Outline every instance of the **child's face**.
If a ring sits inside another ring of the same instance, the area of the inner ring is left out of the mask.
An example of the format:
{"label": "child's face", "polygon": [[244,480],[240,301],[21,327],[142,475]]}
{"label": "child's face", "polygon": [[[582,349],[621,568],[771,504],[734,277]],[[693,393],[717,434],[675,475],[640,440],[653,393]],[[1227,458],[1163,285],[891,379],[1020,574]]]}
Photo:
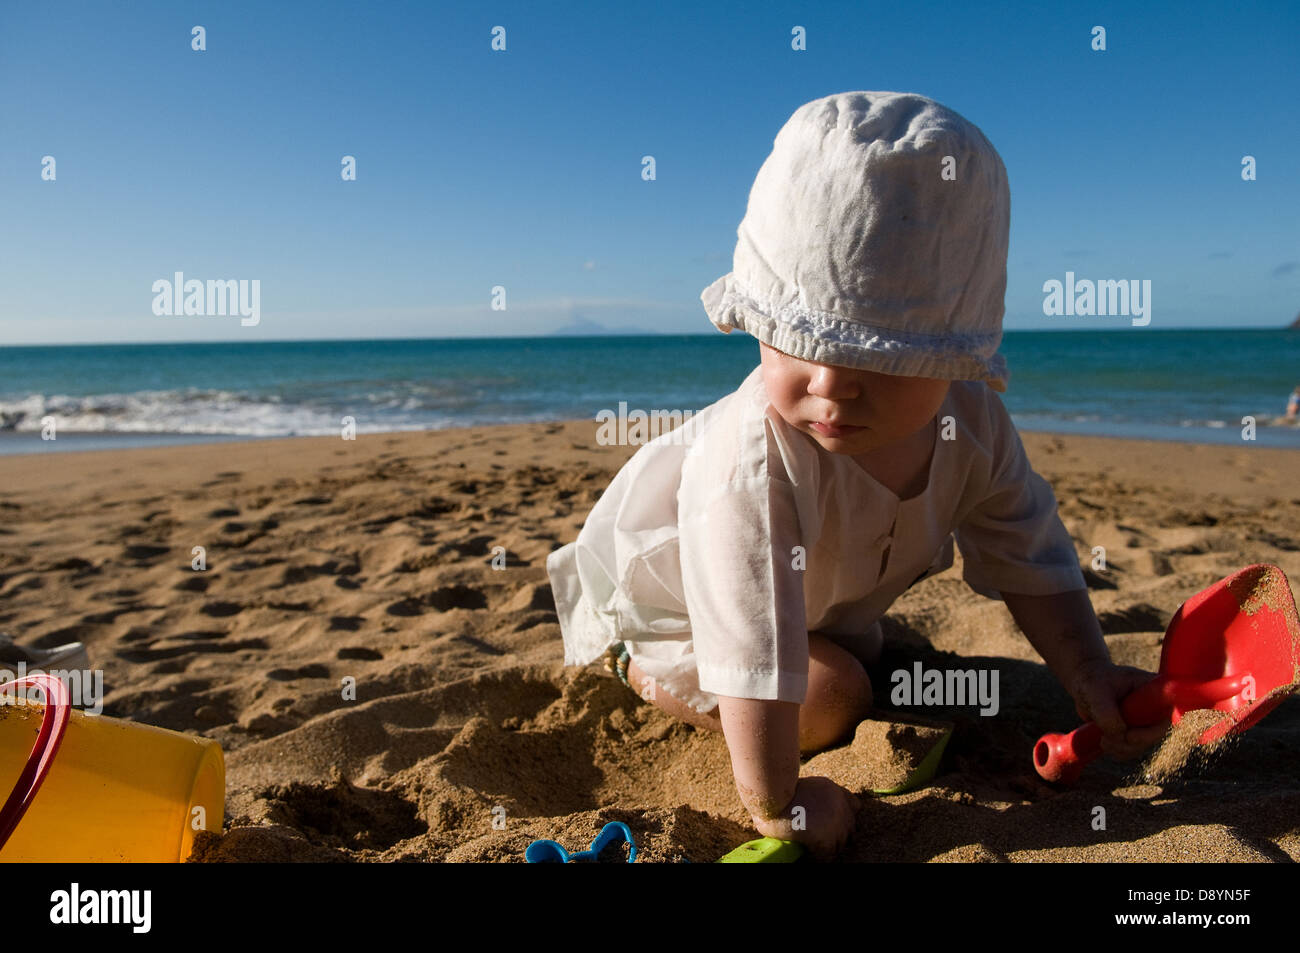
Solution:
{"label": "child's face", "polygon": [[[772,405],[790,425],[812,436],[823,448],[831,452],[858,455],[894,444],[918,432],[931,421],[947,394],[950,380],[897,376],[797,359],[760,342],[763,380]],[[822,425],[833,423],[847,429],[833,430]]]}

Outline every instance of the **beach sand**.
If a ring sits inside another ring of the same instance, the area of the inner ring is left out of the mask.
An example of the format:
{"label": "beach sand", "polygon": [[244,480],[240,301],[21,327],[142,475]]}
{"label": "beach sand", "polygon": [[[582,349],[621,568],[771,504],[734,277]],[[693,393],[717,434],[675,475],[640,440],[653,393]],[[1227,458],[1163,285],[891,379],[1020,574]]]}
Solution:
{"label": "beach sand", "polygon": [[[640,860],[708,862],[755,835],[735,792],[723,737],[682,725],[642,701],[598,665],[566,670],[545,565],[546,554],[575,537],[594,501],[635,447],[598,447],[594,420],[340,439],[314,438],[0,458],[0,631],[42,647],[81,639],[105,674],[105,713],[217,739],[227,755],[226,832],[205,837],[195,858],[212,861],[520,861],[536,837],[584,850],[607,821],[625,821],[636,835]],[[1253,729],[1159,784],[1143,781],[1138,762],[1098,761],[1069,789],[1049,787],[1032,770],[1031,749],[1040,733],[1077,727],[1074,706],[1020,634],[1004,604],[975,595],[961,580],[958,565],[908,591],[887,616],[874,720],[890,722],[888,671],[913,665],[999,668],[1002,707],[995,718],[980,717],[975,707],[896,712],[952,721],[955,731],[933,784],[905,795],[865,798],[856,834],[842,858],[853,861],[1300,861],[1300,700],[1290,698]],[[1094,545],[1106,547],[1108,570],[1085,573],[1114,660],[1155,670],[1164,628],[1183,600],[1250,562],[1274,563],[1300,581],[1300,451],[1024,433],[1033,466],[1051,482],[1086,568]],[[857,778],[885,777],[897,769],[897,751],[878,750],[887,726],[858,736],[864,765],[831,757]],[[190,569],[194,546],[206,547],[207,571]],[[342,697],[347,677],[355,678],[355,701]]]}

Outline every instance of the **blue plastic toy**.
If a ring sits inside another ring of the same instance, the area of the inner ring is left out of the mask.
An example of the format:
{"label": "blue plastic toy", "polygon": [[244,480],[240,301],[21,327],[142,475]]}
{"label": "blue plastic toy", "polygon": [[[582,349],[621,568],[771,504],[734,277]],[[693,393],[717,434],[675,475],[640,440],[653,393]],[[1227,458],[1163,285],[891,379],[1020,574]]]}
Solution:
{"label": "blue plastic toy", "polygon": [[590,849],[571,854],[557,842],[544,839],[536,840],[529,845],[525,852],[525,858],[528,863],[548,863],[597,862],[601,852],[612,844],[625,842],[629,847],[628,864],[636,861],[636,850],[632,834],[626,824],[619,822],[611,822],[606,825],[592,843]]}

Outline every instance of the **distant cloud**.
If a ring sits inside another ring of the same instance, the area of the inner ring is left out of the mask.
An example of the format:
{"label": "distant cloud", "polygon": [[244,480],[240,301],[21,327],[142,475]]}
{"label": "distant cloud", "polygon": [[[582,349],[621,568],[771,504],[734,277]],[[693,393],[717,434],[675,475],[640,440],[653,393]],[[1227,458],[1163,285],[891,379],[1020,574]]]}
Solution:
{"label": "distant cloud", "polygon": [[1225,259],[1230,257],[1233,253],[1230,251],[1218,251],[1212,253],[1207,257],[1210,259]]}
{"label": "distant cloud", "polygon": [[591,271],[596,269],[596,263],[592,260],[588,260],[582,265],[585,270]]}
{"label": "distant cloud", "polygon": [[1300,262],[1294,261],[1288,261],[1282,263],[1275,267],[1272,273],[1272,277],[1280,277],[1294,271],[1300,266]]}

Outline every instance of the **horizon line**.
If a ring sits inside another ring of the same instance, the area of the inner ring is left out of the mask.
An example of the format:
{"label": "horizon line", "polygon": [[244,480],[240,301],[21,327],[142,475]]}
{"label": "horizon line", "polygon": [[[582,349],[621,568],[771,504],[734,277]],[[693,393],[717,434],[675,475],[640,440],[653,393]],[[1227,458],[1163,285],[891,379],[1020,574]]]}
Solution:
{"label": "horizon line", "polygon": [[[715,328],[710,330],[671,332],[621,332],[616,330],[591,334],[550,333],[533,335],[481,335],[406,337],[347,337],[262,339],[251,341],[229,340],[153,341],[77,341],[10,343],[0,341],[0,348],[47,347],[182,346],[200,344],[227,345],[258,344],[372,342],[381,341],[407,342],[428,341],[458,341],[565,340],[599,338],[632,338],[707,337],[720,333]],[[1191,326],[1182,326],[1133,329],[1129,327],[1101,328],[1025,328],[1003,329],[1003,334],[1032,333],[1126,333],[1136,330],[1143,332],[1206,331],[1300,330],[1291,324],[1277,325]]]}

